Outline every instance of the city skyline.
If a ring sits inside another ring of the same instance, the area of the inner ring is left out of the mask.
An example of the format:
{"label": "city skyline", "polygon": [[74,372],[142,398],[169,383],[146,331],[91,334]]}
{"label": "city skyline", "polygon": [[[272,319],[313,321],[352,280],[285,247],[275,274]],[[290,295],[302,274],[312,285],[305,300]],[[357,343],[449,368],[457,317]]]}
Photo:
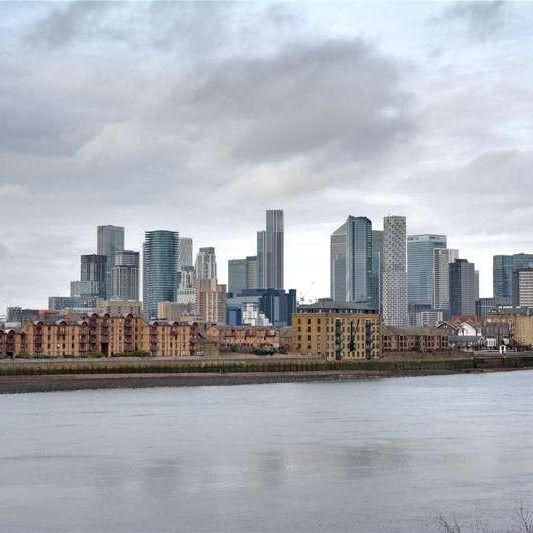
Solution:
{"label": "city skyline", "polygon": [[[64,294],[62,280],[76,278],[78,255],[92,252],[92,227],[108,223],[129,228],[125,248],[138,250],[144,230],[161,227],[194,237],[196,245],[216,245],[221,278],[226,279],[226,260],[253,254],[255,246],[249,230],[263,227],[262,211],[274,205],[286,211],[285,243],[287,251],[284,286],[296,286],[311,298],[328,294],[329,259],[323,251],[331,233],[348,214],[365,216],[376,222],[389,213],[408,216],[410,234],[445,233],[450,243],[481,270],[481,295],[490,296],[492,255],[532,251],[530,231],[533,215],[527,204],[533,185],[528,175],[533,160],[529,88],[533,82],[528,51],[533,44],[530,28],[533,14],[525,5],[496,2],[457,5],[453,3],[391,4],[388,10],[375,3],[339,4],[193,4],[19,3],[4,4],[0,69],[7,81],[0,88],[3,115],[0,152],[0,228],[0,309],[13,302],[29,307],[43,304],[49,294]],[[213,40],[207,44],[196,29],[207,19]],[[309,272],[301,272],[300,264],[313,265]]]}
{"label": "city skyline", "polygon": [[[533,258],[533,254],[521,251],[513,254],[505,255],[494,253],[491,257],[490,272],[484,272],[476,266],[477,275],[481,278],[482,274],[490,275],[490,283],[487,283],[485,289],[485,295],[482,291],[480,285],[480,297],[487,298],[497,296],[493,291],[494,285],[493,273],[495,267],[494,262],[495,258],[516,257],[516,264],[513,268],[523,267],[528,266],[533,263],[529,258]],[[217,256],[216,264],[219,282],[223,283],[227,285],[228,281],[228,261],[235,260],[235,255],[230,250],[228,260],[220,259],[217,245],[207,247],[195,244],[192,250],[194,259],[196,258],[200,249],[214,249]],[[308,291],[300,286],[296,285],[296,289],[299,294],[305,293],[305,301],[313,301],[318,299],[331,297],[330,291],[331,287],[331,277],[329,267],[326,280],[322,280],[316,285],[325,287],[324,292]],[[142,262],[142,239],[138,246],[137,251],[134,244],[130,249],[129,245],[132,241],[129,237],[129,228],[120,228],[126,230],[124,246],[127,253],[138,253],[140,261]],[[409,220],[407,216],[406,265],[408,261],[408,255],[409,238],[430,236],[435,237],[443,237],[446,242],[447,235],[441,234],[437,235],[429,234],[412,234],[410,231]],[[93,256],[97,259],[99,257],[95,252],[98,246],[94,244],[84,250],[89,253],[77,255],[77,268],[79,278],[80,267],[80,258]],[[29,308],[46,308],[46,303],[50,295],[49,293],[43,302],[37,302],[33,305],[20,304],[23,298],[15,302],[8,302],[4,308],[14,305],[18,305]],[[61,285],[61,289],[53,296],[60,298],[69,298],[68,284],[62,283],[58,281],[58,285]],[[139,268],[140,283],[136,289],[132,289],[142,295],[142,282],[143,270]],[[328,262],[330,262],[331,243],[329,241],[324,244],[323,252],[327,251],[328,255]],[[474,263],[467,251],[459,250],[459,257],[465,258]],[[94,241],[95,231],[97,237],[101,227],[118,227],[113,225],[103,226],[99,225],[92,229]],[[196,239],[194,238],[185,238],[189,252],[191,250],[192,242],[196,243]],[[374,221],[373,229],[374,228],[383,226],[383,221]],[[374,229],[371,233],[383,235],[383,229]],[[330,241],[332,236],[340,228],[336,228],[328,237]],[[149,230],[152,231],[158,231],[178,233],[172,230]],[[355,217],[348,215],[348,219],[352,218],[367,218],[363,216]],[[252,229],[251,234],[251,240],[254,241],[254,233]],[[372,279],[372,284],[376,284],[376,279]],[[72,286],[69,294],[72,294]],[[74,284],[80,282],[70,282]],[[0,302],[2,297],[0,293]],[[249,256],[245,257],[254,259]],[[379,282],[383,281],[380,278]],[[178,236],[178,243],[180,239]]]}

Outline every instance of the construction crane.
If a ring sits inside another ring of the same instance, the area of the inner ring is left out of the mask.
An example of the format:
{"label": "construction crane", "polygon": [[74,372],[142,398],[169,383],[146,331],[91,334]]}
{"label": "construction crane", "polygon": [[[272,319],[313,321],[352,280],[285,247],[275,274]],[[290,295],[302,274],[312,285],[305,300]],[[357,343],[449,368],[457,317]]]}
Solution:
{"label": "construction crane", "polygon": [[300,305],[304,305],[308,294],[313,287],[318,281],[319,280],[313,280],[309,286],[304,290],[299,299],[299,301]]}

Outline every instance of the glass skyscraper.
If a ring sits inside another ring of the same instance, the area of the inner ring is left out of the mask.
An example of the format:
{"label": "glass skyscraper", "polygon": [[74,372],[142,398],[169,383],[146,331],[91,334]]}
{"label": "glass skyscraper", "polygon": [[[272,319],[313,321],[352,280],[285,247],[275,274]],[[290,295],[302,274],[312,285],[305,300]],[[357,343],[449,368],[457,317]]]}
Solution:
{"label": "glass skyscraper", "polygon": [[513,277],[515,272],[521,269],[528,268],[533,266],[533,254],[520,253],[511,255],[497,255],[493,256],[493,294],[496,305],[511,305],[514,299],[513,288]]}
{"label": "glass skyscraper", "polygon": [[157,306],[159,302],[168,301],[173,301],[175,297],[178,261],[179,239],[179,233],[165,230],[145,231],[145,240],[143,244],[143,306],[145,314],[150,318],[157,318]]}
{"label": "glass skyscraper", "polygon": [[80,281],[81,279],[80,287],[84,287],[84,292],[86,296],[93,296],[105,299],[107,293],[106,289],[107,271],[107,256],[96,254],[81,255]]}
{"label": "glass skyscraper", "polygon": [[456,259],[454,262],[449,264],[450,303],[450,311],[452,316],[466,315],[471,316],[475,315],[475,304],[478,297],[479,285],[479,278],[476,272],[474,264],[469,262],[465,259]]}
{"label": "glass skyscraper", "polygon": [[372,246],[372,224],[368,218],[349,216],[346,222],[331,235],[330,248],[331,270],[330,274],[331,296],[334,301],[347,302],[372,303],[373,295]]}
{"label": "glass skyscraper", "polygon": [[456,249],[440,248],[434,248],[434,294],[433,305],[434,309],[443,311],[445,317],[450,310],[450,297],[449,274],[449,264],[455,261],[459,256],[459,251]]}
{"label": "glass skyscraper", "polygon": [[180,237],[179,240],[178,265],[178,271],[184,270],[184,267],[193,267],[193,242],[192,238],[184,237]]}
{"label": "glass skyscraper", "polygon": [[424,234],[420,235],[408,235],[407,240],[408,300],[410,304],[434,306],[434,261],[435,257],[434,250],[439,249],[446,248],[447,244],[447,240],[445,235]]}
{"label": "glass skyscraper", "polygon": [[383,231],[377,230],[373,230],[372,233],[372,303],[375,309],[381,312],[381,297],[382,273],[383,239]]}
{"label": "glass skyscraper", "polygon": [[111,271],[114,264],[115,253],[124,250],[124,227],[109,225],[97,226],[97,254],[100,255],[106,256],[106,293],[104,297],[110,298],[114,292],[112,275]]}
{"label": "glass skyscraper", "polygon": [[265,256],[266,267],[265,271],[266,277],[266,284],[264,288],[283,289],[284,285],[284,218],[282,210],[267,210],[266,215],[266,237],[265,242],[266,258]]}

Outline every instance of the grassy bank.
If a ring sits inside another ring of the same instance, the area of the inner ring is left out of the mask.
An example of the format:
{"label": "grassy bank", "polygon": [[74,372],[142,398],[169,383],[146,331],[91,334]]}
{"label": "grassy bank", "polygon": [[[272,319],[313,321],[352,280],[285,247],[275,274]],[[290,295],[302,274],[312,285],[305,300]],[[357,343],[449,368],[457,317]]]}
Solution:
{"label": "grassy bank", "polygon": [[284,359],[249,360],[237,361],[211,360],[208,361],[162,360],[139,359],[135,361],[113,360],[81,360],[47,361],[32,360],[0,362],[0,376],[63,375],[86,374],[132,374],[141,373],[145,374],[216,373],[254,373],[267,372],[271,373],[333,371],[363,371],[400,375],[419,373],[467,372],[477,370],[533,368],[533,356],[511,356],[509,357],[468,357],[453,359],[431,359],[348,361],[335,361]]}

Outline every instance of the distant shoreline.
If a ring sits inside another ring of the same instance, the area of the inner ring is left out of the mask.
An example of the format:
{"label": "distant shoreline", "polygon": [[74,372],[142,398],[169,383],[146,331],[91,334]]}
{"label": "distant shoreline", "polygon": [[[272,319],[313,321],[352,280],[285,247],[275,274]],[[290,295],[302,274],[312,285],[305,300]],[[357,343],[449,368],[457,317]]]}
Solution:
{"label": "distant shoreline", "polygon": [[466,369],[462,370],[444,369],[401,371],[380,370],[380,371],[361,370],[282,372],[205,373],[144,373],[122,374],[77,374],[0,376],[0,394],[109,389],[130,389],[164,387],[223,386],[278,383],[343,382],[395,377],[407,377],[433,375],[445,375],[465,373],[478,373],[517,370],[525,370],[529,368],[494,368],[486,369]]}

